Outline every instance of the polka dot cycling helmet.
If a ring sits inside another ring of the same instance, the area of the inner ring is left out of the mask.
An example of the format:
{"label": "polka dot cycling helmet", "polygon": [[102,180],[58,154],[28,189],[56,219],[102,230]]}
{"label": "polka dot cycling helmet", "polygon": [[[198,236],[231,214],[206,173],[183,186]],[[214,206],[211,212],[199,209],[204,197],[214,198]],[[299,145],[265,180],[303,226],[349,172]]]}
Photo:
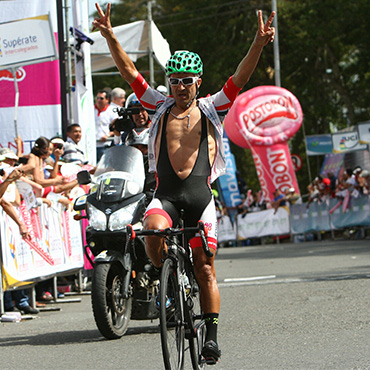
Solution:
{"label": "polka dot cycling helmet", "polygon": [[200,75],[204,74],[203,73],[203,64],[198,54],[188,51],[177,51],[169,59],[166,64],[166,75],[169,76],[174,73],[192,73]]}

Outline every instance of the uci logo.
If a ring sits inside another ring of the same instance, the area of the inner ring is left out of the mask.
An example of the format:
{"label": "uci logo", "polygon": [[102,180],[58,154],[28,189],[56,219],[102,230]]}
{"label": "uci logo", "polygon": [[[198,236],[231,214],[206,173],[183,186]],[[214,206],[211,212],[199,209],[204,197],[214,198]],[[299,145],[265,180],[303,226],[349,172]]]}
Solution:
{"label": "uci logo", "polygon": [[358,144],[358,139],[357,134],[353,134],[351,135],[343,136],[341,140],[340,141],[340,148],[343,149],[350,149],[354,147]]}

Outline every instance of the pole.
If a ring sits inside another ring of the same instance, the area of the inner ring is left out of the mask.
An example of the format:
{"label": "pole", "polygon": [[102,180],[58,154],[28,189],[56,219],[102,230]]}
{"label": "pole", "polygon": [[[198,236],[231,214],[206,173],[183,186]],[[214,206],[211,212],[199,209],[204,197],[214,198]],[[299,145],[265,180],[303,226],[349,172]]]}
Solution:
{"label": "pole", "polygon": [[277,0],[272,0],[272,10],[276,12],[273,23],[273,25],[275,28],[275,36],[273,45],[274,55],[275,78],[275,85],[279,87],[281,87],[280,71],[280,66],[279,47],[278,26],[278,21],[277,4]]}
{"label": "pole", "polygon": [[155,84],[154,77],[154,67],[153,56],[152,37],[152,1],[150,0],[148,2],[148,16],[149,36],[149,45],[148,49],[149,57],[149,70],[150,80],[150,84],[153,89]]}
{"label": "pole", "polygon": [[62,135],[65,140],[66,138],[66,131],[68,124],[67,114],[66,85],[66,73],[65,58],[64,35],[63,7],[62,0],[57,0],[57,12],[58,34],[59,60],[60,83],[61,89],[61,107]]}
{"label": "pole", "polygon": [[71,53],[71,49],[69,33],[69,0],[65,0],[65,23],[66,41],[67,63],[67,91],[68,95],[69,111],[68,120],[70,124],[73,120],[73,107],[72,84],[72,70]]}
{"label": "pole", "polygon": [[15,133],[15,137],[18,137],[18,131],[17,118],[19,102],[19,90],[17,81],[16,70],[14,67],[12,70],[14,80],[15,92],[15,108],[14,119]]}

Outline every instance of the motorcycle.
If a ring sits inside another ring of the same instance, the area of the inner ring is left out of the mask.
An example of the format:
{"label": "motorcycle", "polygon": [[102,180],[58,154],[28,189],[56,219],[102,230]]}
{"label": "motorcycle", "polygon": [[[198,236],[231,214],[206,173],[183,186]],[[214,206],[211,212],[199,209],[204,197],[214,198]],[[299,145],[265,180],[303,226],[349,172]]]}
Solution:
{"label": "motorcycle", "polygon": [[88,248],[94,257],[92,264],[94,266],[91,289],[92,306],[95,322],[101,334],[108,339],[118,339],[124,335],[128,327],[130,319],[137,320],[151,320],[159,318],[159,312],[155,306],[155,300],[158,293],[159,284],[158,280],[152,280],[149,275],[152,266],[145,252],[144,239],[135,238],[133,242],[127,232],[126,225],[131,224],[134,230],[141,230],[142,226],[141,220],[145,210],[145,196],[143,192],[145,180],[145,173],[142,153],[137,148],[122,145],[112,147],[106,150],[99,162],[93,177],[86,171],[82,171],[77,174],[77,179],[80,184],[92,183],[89,193],[76,199],[74,206],[75,211],[85,211],[90,224],[86,228],[86,239],[85,254]]}

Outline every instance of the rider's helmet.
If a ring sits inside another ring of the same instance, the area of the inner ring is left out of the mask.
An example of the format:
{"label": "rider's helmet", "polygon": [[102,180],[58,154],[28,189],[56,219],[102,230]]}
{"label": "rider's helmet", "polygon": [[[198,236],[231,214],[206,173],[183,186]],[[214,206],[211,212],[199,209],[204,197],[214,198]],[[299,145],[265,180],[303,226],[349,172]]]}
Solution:
{"label": "rider's helmet", "polygon": [[137,97],[135,93],[133,93],[129,95],[126,101],[125,106],[127,108],[135,106],[142,106],[141,102],[140,101]]}
{"label": "rider's helmet", "polygon": [[166,75],[169,76],[174,73],[192,73],[196,74],[200,76],[203,74],[203,64],[199,55],[193,52],[187,51],[176,51],[170,58],[167,62],[165,67],[166,71]]}
{"label": "rider's helmet", "polygon": [[141,145],[146,145],[147,147],[149,140],[149,128],[134,128],[129,134],[126,140],[126,144],[130,146]]}

